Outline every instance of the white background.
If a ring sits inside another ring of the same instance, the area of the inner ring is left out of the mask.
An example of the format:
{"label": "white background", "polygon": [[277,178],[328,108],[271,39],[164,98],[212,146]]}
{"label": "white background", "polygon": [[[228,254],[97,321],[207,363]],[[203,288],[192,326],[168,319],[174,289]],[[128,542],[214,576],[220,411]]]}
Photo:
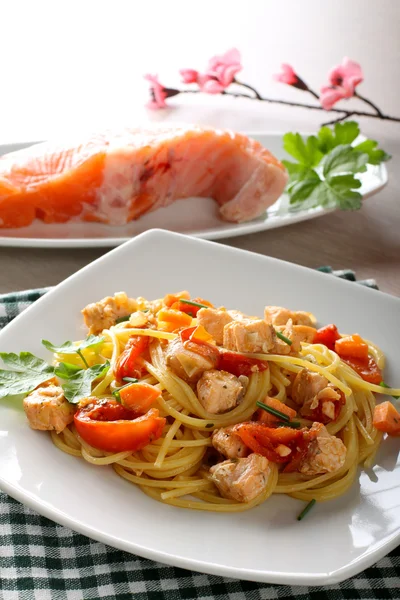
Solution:
{"label": "white background", "polygon": [[[143,108],[148,93],[142,75],[146,72],[158,73],[165,86],[179,85],[178,69],[182,67],[204,68],[209,57],[235,46],[241,51],[244,69],[240,76],[270,97],[308,102],[307,94],[273,81],[272,74],[278,70],[281,62],[290,62],[316,91],[325,82],[328,71],[346,55],[362,64],[366,78],[359,91],[376,102],[384,112],[400,117],[400,2],[393,0],[207,0],[99,1],[86,0],[10,1],[0,3],[1,34],[0,38],[1,82],[0,143],[56,137],[71,130],[94,129],[116,124],[142,124],[149,120],[190,121],[239,129],[268,130],[310,129],[320,124],[326,116],[320,112],[203,95],[173,98],[169,103],[176,107],[153,113]],[[390,142],[398,138],[400,126],[361,118],[363,131]],[[358,101],[350,100],[353,106],[359,105]]]}

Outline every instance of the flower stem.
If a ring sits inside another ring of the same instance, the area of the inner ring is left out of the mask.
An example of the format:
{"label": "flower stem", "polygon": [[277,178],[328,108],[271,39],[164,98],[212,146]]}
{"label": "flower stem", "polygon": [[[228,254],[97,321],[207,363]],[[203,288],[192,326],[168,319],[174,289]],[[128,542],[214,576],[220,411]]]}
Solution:
{"label": "flower stem", "polygon": [[322,126],[326,126],[334,124],[345,120],[354,114],[354,113],[345,111],[345,114],[340,117],[337,118],[323,123]]}
{"label": "flower stem", "polygon": [[255,94],[255,98],[259,100],[263,100],[262,96],[259,94],[255,88],[247,84],[241,82],[234,78],[233,83],[237,83],[236,84],[246,88],[253,92]]}
{"label": "flower stem", "polygon": [[[333,108],[328,111],[326,111],[322,106],[288,101],[268,98],[259,95],[256,97],[245,94],[224,91],[221,94],[228,96],[239,98],[245,98],[254,101],[259,101],[287,106],[291,106],[326,112],[340,113],[343,119],[353,115],[356,116],[362,116],[395,122],[400,122],[400,118],[387,115],[380,112],[375,114],[373,113],[361,111],[347,111],[343,109]],[[202,93],[201,90],[179,90],[178,93]],[[239,84],[250,89],[255,92],[255,90],[246,84]],[[375,111],[380,109],[374,106]],[[368,103],[373,104],[368,101]]]}
{"label": "flower stem", "polygon": [[385,118],[383,114],[377,106],[371,101],[364,97],[360,95],[355,91],[354,92],[354,96],[361,100],[370,106],[376,111],[377,115],[381,118]]}
{"label": "flower stem", "polygon": [[319,95],[307,86],[307,91],[318,100],[320,100]]}

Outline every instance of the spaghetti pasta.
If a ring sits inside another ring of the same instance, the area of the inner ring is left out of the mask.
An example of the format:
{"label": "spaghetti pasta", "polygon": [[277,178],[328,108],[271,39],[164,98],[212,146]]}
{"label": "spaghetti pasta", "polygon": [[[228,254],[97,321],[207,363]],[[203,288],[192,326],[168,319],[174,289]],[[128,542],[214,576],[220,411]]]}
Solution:
{"label": "spaghetti pasta", "polygon": [[[282,350],[282,341],[243,349],[218,340],[217,329],[220,318],[232,331],[232,324],[242,328],[247,341],[256,339],[256,322],[276,340],[273,324],[233,311],[209,307],[194,299],[182,306],[178,301],[162,313],[171,319],[181,309],[191,318],[191,327],[173,329],[172,323],[160,322],[157,316],[164,302],[139,299],[146,308],[140,318],[148,323],[142,327],[132,326],[129,320],[112,325],[101,331],[102,345],[97,349],[84,351],[88,367],[108,361],[110,366],[106,375],[94,385],[89,398],[82,400],[74,420],[58,433],[51,431],[52,442],[62,451],[97,466],[112,466],[117,475],[136,485],[151,498],[181,508],[222,512],[241,512],[259,505],[273,494],[286,494],[301,500],[322,502],[338,497],[349,489],[357,476],[358,466],[371,467],[383,436],[374,426],[375,394],[400,395],[400,389],[385,388],[365,379],[333,350],[323,343],[296,342],[295,322],[289,317],[280,339],[294,345]],[[128,419],[126,411],[138,409],[128,405],[135,385],[153,388],[154,402],[133,418],[145,422],[151,411],[162,424],[157,434],[153,431],[145,443],[138,444],[136,448],[110,450],[89,442],[77,417],[83,410],[87,422],[89,407],[93,405],[100,416],[96,422],[116,424]],[[202,391],[199,386],[205,373],[215,373],[214,400],[228,395],[229,384],[239,391],[232,405],[216,410],[209,401],[210,376]],[[385,361],[382,351],[375,344],[367,341],[369,356],[381,370]],[[236,456],[216,442],[217,432],[226,431],[226,440],[236,444]],[[67,361],[79,367],[79,359],[58,353],[55,362]],[[132,369],[133,377],[118,376],[121,363]],[[178,370],[168,358],[172,348],[177,348]],[[123,416],[106,418],[101,412],[104,406]],[[247,461],[256,454],[260,457],[258,471]],[[244,480],[254,483],[249,494],[244,493]],[[225,366],[231,364],[230,372],[218,367],[221,355]],[[121,394],[123,406],[116,407],[115,393]],[[282,410],[268,412],[268,401]],[[267,414],[256,408],[258,401],[262,401]],[[209,325],[210,314],[216,317],[213,327]],[[315,319],[306,327],[309,336]],[[225,479],[221,482],[217,476],[220,471]],[[200,311],[209,311],[204,319]],[[199,375],[197,362],[203,366]],[[234,344],[239,345],[239,333]],[[257,493],[251,492],[258,484]],[[241,465],[247,465],[239,474]]]}

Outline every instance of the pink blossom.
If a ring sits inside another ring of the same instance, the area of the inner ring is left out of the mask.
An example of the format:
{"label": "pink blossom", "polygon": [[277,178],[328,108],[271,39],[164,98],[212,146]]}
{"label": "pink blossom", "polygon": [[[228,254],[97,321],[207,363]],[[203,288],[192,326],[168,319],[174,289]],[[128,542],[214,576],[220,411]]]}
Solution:
{"label": "pink blossom", "polygon": [[163,108],[167,106],[165,100],[167,96],[166,90],[163,85],[159,81],[157,75],[145,74],[144,78],[151,83],[150,89],[151,99],[146,106],[151,109],[156,109]]}
{"label": "pink blossom", "polygon": [[193,69],[182,69],[178,72],[181,74],[183,83],[197,83],[199,75],[199,72]]}
{"label": "pink blossom", "polygon": [[294,85],[297,80],[297,76],[293,68],[289,64],[283,63],[281,66],[281,72],[273,75],[274,80],[283,83],[290,85]]}
{"label": "pink blossom", "polygon": [[345,98],[349,98],[354,95],[355,89],[364,79],[362,70],[360,65],[346,57],[342,60],[342,64],[335,67],[331,70],[328,76],[331,86],[343,88],[345,92]]}
{"label": "pink blossom", "polygon": [[197,81],[199,85],[201,91],[210,94],[217,94],[222,93],[225,89],[224,85],[223,85],[215,78],[208,75],[204,75],[200,74]]}
{"label": "pink blossom", "polygon": [[336,86],[322,86],[320,93],[320,100],[322,107],[326,110],[331,110],[334,105],[339,101],[343,99],[348,97],[344,88],[340,86],[334,87]]}
{"label": "pink blossom", "polygon": [[294,70],[291,65],[284,63],[281,66],[281,72],[273,75],[274,80],[303,90],[308,90],[308,86],[304,82],[297,74]]}
{"label": "pink blossom", "polygon": [[[240,53],[236,48],[232,48],[222,55],[218,55],[211,58],[206,71],[206,75],[218,81],[225,90],[234,80],[237,73],[242,70],[241,59]],[[208,93],[218,93],[214,91]]]}

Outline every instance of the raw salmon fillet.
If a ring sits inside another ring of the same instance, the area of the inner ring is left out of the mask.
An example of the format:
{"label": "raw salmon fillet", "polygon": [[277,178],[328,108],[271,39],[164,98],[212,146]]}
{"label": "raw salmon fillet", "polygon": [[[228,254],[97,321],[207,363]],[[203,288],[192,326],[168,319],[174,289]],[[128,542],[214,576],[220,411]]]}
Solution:
{"label": "raw salmon fillet", "polygon": [[167,206],[176,200],[191,197],[211,197],[218,202],[221,219],[233,222],[248,221],[260,215],[279,198],[285,187],[287,176],[283,165],[267,150],[257,142],[237,133],[194,126],[182,127],[172,126],[152,129],[131,129],[94,135],[80,144],[63,144],[43,143],[0,157],[0,228],[28,226],[36,217],[47,223],[74,221],[93,221],[115,225],[122,225],[158,208]]}

